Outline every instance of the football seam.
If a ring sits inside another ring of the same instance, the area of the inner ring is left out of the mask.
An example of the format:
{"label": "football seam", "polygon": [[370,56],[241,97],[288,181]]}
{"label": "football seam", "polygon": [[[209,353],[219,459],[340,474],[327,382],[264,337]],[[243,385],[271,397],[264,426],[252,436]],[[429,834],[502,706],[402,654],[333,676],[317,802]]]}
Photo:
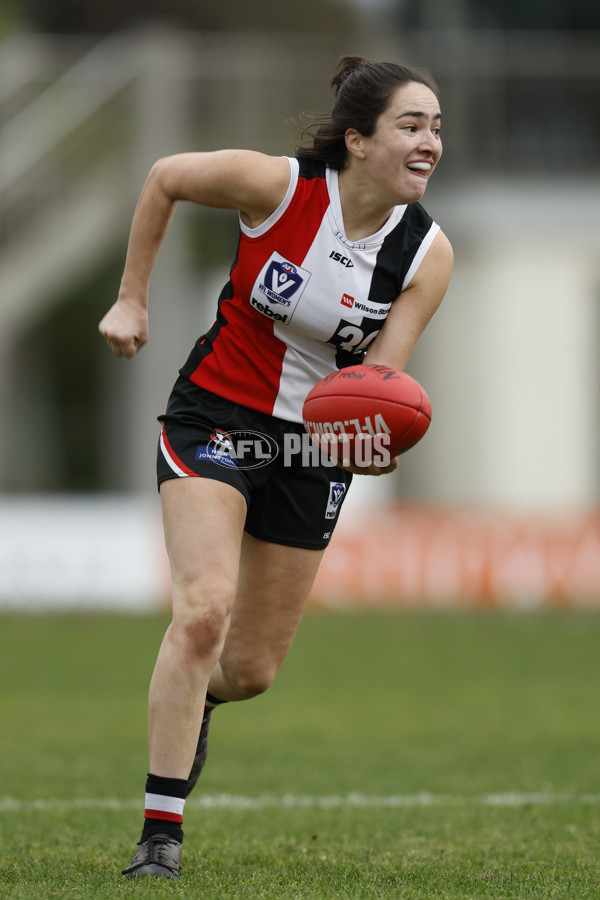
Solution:
{"label": "football seam", "polygon": [[342,400],[370,400],[376,402],[382,402],[390,403],[412,409],[424,415],[427,419],[431,421],[431,416],[427,414],[422,405],[418,407],[414,406],[409,403],[405,403],[395,400],[363,394],[353,397],[345,394],[339,395],[328,394],[323,396],[310,398],[306,402],[325,400],[329,401]]}

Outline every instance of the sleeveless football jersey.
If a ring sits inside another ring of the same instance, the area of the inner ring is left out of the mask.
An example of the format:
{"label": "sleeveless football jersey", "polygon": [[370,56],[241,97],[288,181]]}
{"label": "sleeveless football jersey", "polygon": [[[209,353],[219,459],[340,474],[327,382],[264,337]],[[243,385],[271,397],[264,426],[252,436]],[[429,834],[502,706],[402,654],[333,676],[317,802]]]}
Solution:
{"label": "sleeveless football jersey", "polygon": [[291,179],[282,203],[264,223],[252,230],[241,221],[238,248],[228,282],[219,296],[217,318],[208,332],[197,342],[181,372],[194,383],[229,400],[289,421],[301,422],[303,401],[315,382],[333,370],[361,362],[369,346],[379,332],[395,299],[411,280],[440,228],[418,203],[395,207],[380,231],[356,243],[345,238],[337,172],[316,161],[290,158]]}

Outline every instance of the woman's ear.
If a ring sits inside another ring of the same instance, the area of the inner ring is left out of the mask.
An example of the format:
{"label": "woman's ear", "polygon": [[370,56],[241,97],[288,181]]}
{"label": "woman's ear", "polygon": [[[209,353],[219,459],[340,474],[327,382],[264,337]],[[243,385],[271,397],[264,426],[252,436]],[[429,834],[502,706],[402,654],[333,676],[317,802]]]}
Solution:
{"label": "woman's ear", "polygon": [[356,129],[348,129],[345,134],[345,141],[348,152],[360,159],[364,159],[366,155],[364,148],[364,142],[363,137]]}

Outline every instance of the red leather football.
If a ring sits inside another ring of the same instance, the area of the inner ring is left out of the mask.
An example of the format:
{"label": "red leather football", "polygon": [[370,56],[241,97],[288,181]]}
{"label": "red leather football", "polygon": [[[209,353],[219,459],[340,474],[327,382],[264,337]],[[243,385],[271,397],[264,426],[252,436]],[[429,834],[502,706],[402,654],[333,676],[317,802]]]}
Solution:
{"label": "red leather football", "polygon": [[384,448],[391,457],[397,456],[415,445],[426,433],[431,421],[431,404],[425,391],[417,381],[406,373],[386,366],[361,364],[341,369],[324,377],[309,392],[303,405],[303,419],[306,430],[318,444],[332,446],[337,443],[343,446],[343,455],[337,457],[351,460],[359,465],[369,465],[369,456]]}

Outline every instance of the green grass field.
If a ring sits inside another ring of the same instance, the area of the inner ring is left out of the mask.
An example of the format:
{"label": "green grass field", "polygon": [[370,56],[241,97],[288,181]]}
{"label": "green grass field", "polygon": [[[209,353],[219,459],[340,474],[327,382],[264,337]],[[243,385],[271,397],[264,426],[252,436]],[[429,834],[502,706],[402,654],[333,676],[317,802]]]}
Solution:
{"label": "green grass field", "polygon": [[540,613],[308,614],[277,682],[267,694],[248,703],[224,707],[214,714],[207,768],[186,807],[183,873],[179,881],[128,881],[119,874],[132,855],[141,825],[146,763],[145,708],[148,678],[166,622],[165,616],[125,617],[92,615],[0,617],[0,896],[12,898],[113,898],[130,897],[275,898],[600,898],[600,614]]}

